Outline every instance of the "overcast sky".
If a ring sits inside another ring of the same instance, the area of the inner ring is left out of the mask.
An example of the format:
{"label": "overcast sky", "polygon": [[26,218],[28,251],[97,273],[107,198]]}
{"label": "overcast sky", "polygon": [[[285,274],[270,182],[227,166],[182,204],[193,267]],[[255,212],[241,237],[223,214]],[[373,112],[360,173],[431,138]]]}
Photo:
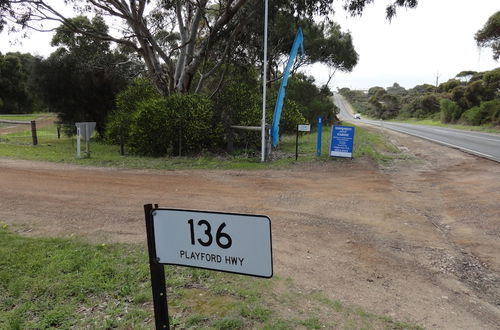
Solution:
{"label": "overcast sky", "polygon": [[[395,82],[407,88],[424,83],[436,84],[436,75],[439,75],[439,82],[447,81],[461,71],[468,70],[481,71],[490,70],[500,66],[500,62],[494,62],[491,49],[478,49],[473,36],[484,24],[490,16],[500,9],[500,1],[494,0],[420,0],[417,9],[399,9],[396,17],[389,23],[385,18],[385,6],[390,2],[386,0],[376,0],[374,4],[368,5],[362,17],[350,17],[341,8],[342,1],[336,0],[338,9],[334,17],[344,31],[351,31],[355,48],[359,55],[359,62],[351,73],[337,73],[330,84],[330,88],[345,87],[363,89],[375,86],[389,87]],[[4,31],[0,36],[0,51],[4,53],[11,51],[20,51],[45,56],[49,55],[54,49],[50,47],[51,33],[32,33],[30,39],[22,40],[22,44],[10,45],[9,40],[15,39]],[[319,85],[326,83],[328,70],[321,66],[317,65],[305,70],[307,74],[314,76]]]}
{"label": "overcast sky", "polygon": [[[350,17],[339,7],[334,17],[344,31],[351,31],[355,48],[359,55],[358,65],[349,74],[337,73],[330,83],[330,88],[345,87],[363,89],[375,86],[387,87],[396,82],[407,89],[423,83],[436,84],[436,74],[439,74],[439,82],[445,82],[463,70],[483,71],[490,70],[500,66],[500,62],[494,62],[490,49],[478,49],[474,39],[475,33],[483,27],[488,18],[500,9],[500,0],[420,0],[416,9],[399,9],[396,17],[389,23],[385,18],[385,7],[389,1],[385,0],[376,0],[374,4],[368,5],[361,17]],[[308,74],[314,76],[319,84],[327,82],[327,70],[319,65],[307,70]]]}

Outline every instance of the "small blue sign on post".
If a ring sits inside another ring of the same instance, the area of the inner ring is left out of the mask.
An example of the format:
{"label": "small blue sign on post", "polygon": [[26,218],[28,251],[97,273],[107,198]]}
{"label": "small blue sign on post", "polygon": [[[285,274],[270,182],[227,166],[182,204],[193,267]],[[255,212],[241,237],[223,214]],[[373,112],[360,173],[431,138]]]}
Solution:
{"label": "small blue sign on post", "polygon": [[317,137],[317,151],[316,155],[319,157],[321,155],[322,135],[322,118],[320,115],[318,119]]}
{"label": "small blue sign on post", "polygon": [[331,142],[330,149],[330,156],[352,158],[354,138],[354,134],[355,128],[348,126],[337,126],[333,125],[332,128]]}

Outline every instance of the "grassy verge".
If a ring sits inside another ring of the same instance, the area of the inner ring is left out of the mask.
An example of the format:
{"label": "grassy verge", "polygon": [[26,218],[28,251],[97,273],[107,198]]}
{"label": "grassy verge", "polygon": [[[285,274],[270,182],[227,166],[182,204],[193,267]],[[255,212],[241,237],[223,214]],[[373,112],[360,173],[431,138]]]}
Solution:
{"label": "grassy verge", "polygon": [[486,126],[474,126],[454,124],[445,124],[438,120],[426,119],[422,119],[420,120],[411,118],[413,119],[396,119],[392,121],[399,122],[413,124],[442,127],[449,128],[471,131],[475,131],[491,133],[500,133],[500,128],[496,127]]}
{"label": "grassy verge", "polygon": [[36,113],[32,114],[18,114],[0,115],[0,120],[11,120],[28,121],[35,120],[40,118],[51,117],[55,117],[55,115],[50,113]]}
{"label": "grassy verge", "polygon": [[[0,329],[90,328],[95,329],[152,329],[154,323],[146,246],[129,244],[91,245],[74,238],[28,238],[12,232],[6,225],[0,226]],[[275,278],[267,280],[195,269],[165,266],[166,273],[171,324],[179,328],[240,329],[245,328],[282,329],[306,328],[313,329],[337,327],[341,328],[418,329],[416,325],[397,321],[328,298],[319,292],[301,292],[290,279]]]}
{"label": "grassy verge", "polygon": [[[92,140],[90,144],[91,158],[76,158],[76,142],[74,138],[63,137],[57,139],[55,124],[39,129],[38,134],[39,145],[31,146],[31,134],[29,130],[0,136],[0,156],[13,158],[85,165],[128,168],[169,169],[187,169],[191,168],[208,169],[253,169],[290,166],[296,163],[330,160],[328,152],[331,127],[325,127],[322,136],[322,157],[316,157],[317,132],[303,134],[299,139],[299,159],[295,162],[295,136],[283,136],[277,151],[279,158],[271,163],[261,163],[258,155],[250,156],[244,155],[240,156],[205,154],[194,157],[163,157],[157,158],[128,155],[124,156],[119,155],[119,146],[102,143]],[[386,161],[398,156],[397,150],[388,143],[384,138],[361,127],[356,127],[354,158],[367,157],[377,161]],[[82,155],[85,148],[82,142]]]}

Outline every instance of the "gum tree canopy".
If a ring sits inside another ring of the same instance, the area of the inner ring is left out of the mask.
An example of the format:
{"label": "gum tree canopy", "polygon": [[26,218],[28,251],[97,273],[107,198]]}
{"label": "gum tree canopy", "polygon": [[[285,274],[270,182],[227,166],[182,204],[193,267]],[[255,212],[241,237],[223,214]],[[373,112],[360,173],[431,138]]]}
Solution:
{"label": "gum tree canopy", "polygon": [[476,41],[478,46],[483,47],[491,47],[493,52],[493,59],[498,60],[500,56],[500,11],[497,12],[491,16],[485,24],[483,28],[478,31],[475,36]]}
{"label": "gum tree canopy", "polygon": [[[191,92],[193,80],[202,81],[214,73],[217,69],[242,44],[238,40],[249,31],[253,29],[252,25],[258,22],[258,26],[262,26],[264,1],[260,0],[66,0],[0,0],[0,27],[7,26],[10,30],[23,29],[46,30],[47,22],[59,22],[76,32],[92,37],[116,43],[128,50],[136,52],[143,60],[149,74],[158,90],[164,95],[179,92]],[[328,20],[334,14],[332,0],[270,0],[270,20],[281,11],[285,11],[297,19],[306,19],[314,16]],[[80,15],[91,14],[111,17],[116,23],[112,33],[104,33],[89,26],[76,26],[64,13],[63,4]],[[337,0],[343,1],[345,9],[354,15],[360,15],[365,6],[375,0]],[[415,7],[418,0],[391,0],[387,8],[387,17],[391,18],[395,13],[397,7]]]}

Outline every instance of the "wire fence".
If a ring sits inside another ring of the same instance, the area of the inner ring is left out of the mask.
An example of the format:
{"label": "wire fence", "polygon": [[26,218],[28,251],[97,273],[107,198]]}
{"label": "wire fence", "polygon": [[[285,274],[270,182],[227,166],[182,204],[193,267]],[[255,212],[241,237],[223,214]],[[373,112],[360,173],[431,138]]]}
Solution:
{"label": "wire fence", "polygon": [[36,145],[40,143],[46,143],[52,140],[60,138],[60,126],[52,124],[44,127],[37,127],[36,121],[34,120],[29,121],[0,119],[0,143],[3,143],[19,145]]}

